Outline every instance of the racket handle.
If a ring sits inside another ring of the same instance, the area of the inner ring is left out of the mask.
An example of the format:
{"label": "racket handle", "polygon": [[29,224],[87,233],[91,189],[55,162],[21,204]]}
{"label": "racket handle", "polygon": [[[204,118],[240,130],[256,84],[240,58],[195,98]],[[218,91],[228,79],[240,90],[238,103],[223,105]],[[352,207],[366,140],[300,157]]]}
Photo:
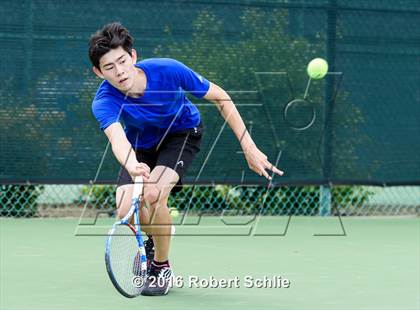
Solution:
{"label": "racket handle", "polygon": [[134,185],[132,198],[139,198],[140,200],[140,195],[142,195],[143,183],[143,177],[141,176],[136,176]]}

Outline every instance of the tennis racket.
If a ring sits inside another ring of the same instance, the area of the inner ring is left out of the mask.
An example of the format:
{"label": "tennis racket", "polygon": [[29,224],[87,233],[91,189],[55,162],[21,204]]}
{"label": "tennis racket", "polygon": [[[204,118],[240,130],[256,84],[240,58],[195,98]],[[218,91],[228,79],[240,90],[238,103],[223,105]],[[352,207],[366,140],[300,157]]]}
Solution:
{"label": "tennis racket", "polygon": [[[139,219],[139,211],[143,186],[143,178],[139,175],[135,180],[130,210],[125,217],[113,225],[108,234],[108,238],[106,242],[105,261],[107,272],[114,287],[125,297],[132,298],[140,295],[143,287],[147,271],[147,263],[146,254],[141,233]],[[130,219],[134,214],[134,227],[130,223]]]}

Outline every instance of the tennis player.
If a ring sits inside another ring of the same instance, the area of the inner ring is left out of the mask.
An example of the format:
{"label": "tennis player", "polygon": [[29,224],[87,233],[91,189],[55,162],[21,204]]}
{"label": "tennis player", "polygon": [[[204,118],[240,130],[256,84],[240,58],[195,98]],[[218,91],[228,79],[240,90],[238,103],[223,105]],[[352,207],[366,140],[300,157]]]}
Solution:
{"label": "tennis player", "polygon": [[134,177],[141,174],[145,179],[143,199],[148,208],[141,208],[140,220],[142,228],[150,237],[145,242],[150,268],[142,295],[164,295],[168,293],[172,271],[168,258],[170,246],[171,224],[171,216],[167,205],[169,194],[180,189],[183,177],[200,149],[203,127],[198,108],[185,96],[187,92],[198,98],[204,98],[214,103],[235,134],[244,152],[249,168],[270,180],[270,171],[280,175],[284,174],[268,161],[266,156],[256,146],[247,130],[242,119],[230,97],[223,89],[209,81],[179,61],[167,58],[154,58],[138,61],[136,50],[133,47],[133,39],[126,28],[117,22],[106,25],[91,36],[89,43],[89,57],[93,65],[93,72],[103,80],[93,100],[92,109],[94,115],[111,144],[113,153],[122,166],[118,176],[116,197],[118,217],[122,218],[129,210]]}

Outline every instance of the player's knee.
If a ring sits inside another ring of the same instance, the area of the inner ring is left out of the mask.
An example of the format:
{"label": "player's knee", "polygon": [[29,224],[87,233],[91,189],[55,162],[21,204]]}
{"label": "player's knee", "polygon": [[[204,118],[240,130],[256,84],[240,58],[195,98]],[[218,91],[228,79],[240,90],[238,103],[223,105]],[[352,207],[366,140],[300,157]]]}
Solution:
{"label": "player's knee", "polygon": [[117,214],[116,214],[118,219],[122,219],[126,214],[127,213],[122,211],[118,209],[117,210]]}
{"label": "player's knee", "polygon": [[145,188],[144,193],[144,199],[146,203],[150,206],[155,204],[159,201],[160,195],[160,191],[157,186],[149,186]]}
{"label": "player's knee", "polygon": [[128,212],[131,206],[131,195],[132,189],[128,186],[122,186],[117,188],[116,197],[116,216],[120,219],[122,219]]}
{"label": "player's knee", "polygon": [[117,202],[116,210],[116,214],[118,218],[118,219],[122,219],[128,212],[131,206],[131,201],[124,200],[120,200],[119,203]]}

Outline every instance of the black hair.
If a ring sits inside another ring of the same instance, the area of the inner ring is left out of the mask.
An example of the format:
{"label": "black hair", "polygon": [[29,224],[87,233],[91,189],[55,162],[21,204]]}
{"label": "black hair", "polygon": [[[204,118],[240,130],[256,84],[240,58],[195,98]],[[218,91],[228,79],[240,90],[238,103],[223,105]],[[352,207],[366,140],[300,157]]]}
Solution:
{"label": "black hair", "polygon": [[91,62],[94,66],[100,70],[99,64],[101,57],[111,50],[121,46],[131,57],[132,53],[131,52],[134,40],[127,29],[117,22],[107,24],[100,29],[91,36],[89,42],[89,57]]}

